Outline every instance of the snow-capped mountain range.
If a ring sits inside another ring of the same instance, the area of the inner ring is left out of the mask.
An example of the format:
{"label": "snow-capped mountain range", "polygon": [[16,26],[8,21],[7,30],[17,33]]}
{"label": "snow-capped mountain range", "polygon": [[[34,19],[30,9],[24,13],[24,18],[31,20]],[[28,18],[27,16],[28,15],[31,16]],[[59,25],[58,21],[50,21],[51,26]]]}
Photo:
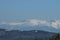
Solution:
{"label": "snow-capped mountain range", "polygon": [[0,27],[1,29],[14,30],[41,30],[53,32],[57,32],[58,33],[59,32],[60,34],[60,20],[54,20],[50,21],[42,20],[33,19],[30,19],[26,20],[18,22],[0,22]]}

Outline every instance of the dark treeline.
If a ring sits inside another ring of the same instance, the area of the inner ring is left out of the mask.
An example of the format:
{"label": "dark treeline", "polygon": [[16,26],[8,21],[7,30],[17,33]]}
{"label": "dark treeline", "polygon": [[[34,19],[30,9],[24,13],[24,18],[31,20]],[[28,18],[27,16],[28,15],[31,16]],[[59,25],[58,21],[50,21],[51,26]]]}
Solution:
{"label": "dark treeline", "polygon": [[24,31],[15,30],[7,31],[4,29],[0,29],[0,40],[60,40],[60,34],[48,32],[40,30],[36,30]]}

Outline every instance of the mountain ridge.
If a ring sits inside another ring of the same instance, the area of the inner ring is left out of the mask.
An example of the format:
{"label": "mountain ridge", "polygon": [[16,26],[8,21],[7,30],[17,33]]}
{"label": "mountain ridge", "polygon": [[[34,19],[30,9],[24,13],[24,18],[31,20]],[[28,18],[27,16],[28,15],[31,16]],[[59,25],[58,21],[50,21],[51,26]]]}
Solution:
{"label": "mountain ridge", "polygon": [[47,32],[47,31],[35,30],[26,31],[14,30],[7,31],[4,29],[0,29],[0,40],[33,40],[37,39],[38,40],[48,40],[52,37],[56,35],[58,33]]}
{"label": "mountain ridge", "polygon": [[9,31],[10,30],[23,30],[21,31],[27,30],[25,31],[34,30],[41,30],[50,32],[59,33],[60,33],[60,30],[59,32],[60,29],[50,28],[52,27],[42,26],[14,26],[4,25],[0,25],[0,29],[5,29]]}
{"label": "mountain ridge", "polygon": [[60,33],[59,29],[60,31],[60,20],[54,20],[48,21],[35,19],[28,19],[30,20],[26,20],[18,22],[1,22],[0,25],[0,29],[15,30],[42,30],[51,32]]}

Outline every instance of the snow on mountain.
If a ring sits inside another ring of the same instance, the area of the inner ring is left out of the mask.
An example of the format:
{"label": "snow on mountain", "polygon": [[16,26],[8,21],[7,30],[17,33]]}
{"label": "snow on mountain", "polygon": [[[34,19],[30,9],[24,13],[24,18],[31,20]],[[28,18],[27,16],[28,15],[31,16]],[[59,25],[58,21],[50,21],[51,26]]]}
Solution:
{"label": "snow on mountain", "polygon": [[60,32],[59,29],[60,31],[60,20],[55,20],[51,21],[41,20],[34,19],[30,19],[28,20],[17,22],[0,22],[0,28],[4,29],[2,28],[6,29],[11,30],[14,30],[12,29],[17,30],[15,29],[20,30],[44,30],[52,32]]}

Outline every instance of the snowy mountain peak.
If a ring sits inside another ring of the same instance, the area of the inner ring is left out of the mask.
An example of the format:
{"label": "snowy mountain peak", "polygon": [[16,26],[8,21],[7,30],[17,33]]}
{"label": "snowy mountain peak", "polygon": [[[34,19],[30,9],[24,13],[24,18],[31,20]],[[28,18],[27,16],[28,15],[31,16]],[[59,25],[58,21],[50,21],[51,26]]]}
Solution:
{"label": "snowy mountain peak", "polygon": [[35,26],[45,26],[52,27],[57,29],[60,28],[60,20],[49,21],[43,20],[31,19],[29,20],[17,22],[1,22],[0,25],[6,25],[17,26],[15,25],[20,26],[24,25]]}

